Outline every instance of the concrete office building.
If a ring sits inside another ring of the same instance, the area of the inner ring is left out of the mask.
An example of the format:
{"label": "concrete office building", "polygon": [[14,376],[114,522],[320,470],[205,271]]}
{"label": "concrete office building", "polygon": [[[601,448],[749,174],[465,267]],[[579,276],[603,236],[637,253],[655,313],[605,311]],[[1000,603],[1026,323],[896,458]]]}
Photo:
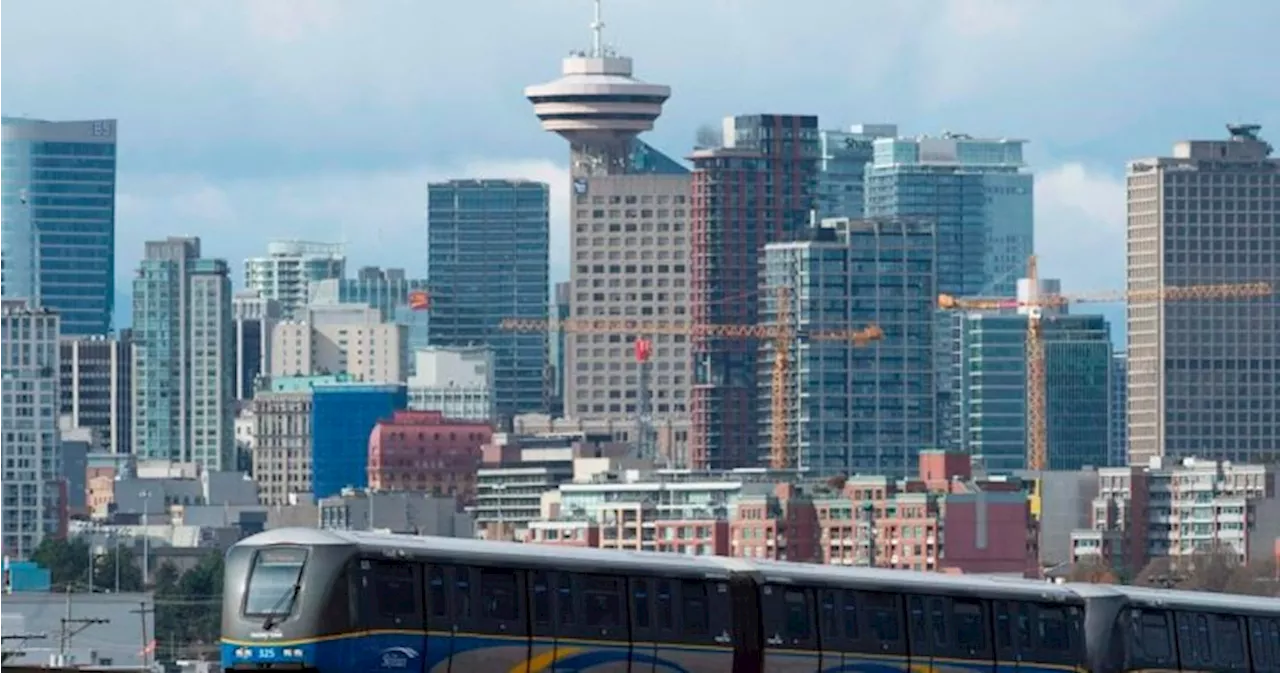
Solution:
{"label": "concrete office building", "polygon": [[[1175,460],[1188,457],[1268,464],[1280,461],[1280,288],[1267,297],[1182,301],[1136,300],[1128,304],[1128,419],[1130,464],[1146,465],[1151,457],[1166,456]],[[1261,139],[1257,125],[1233,125],[1226,140],[1184,140],[1174,145],[1172,156],[1135,160],[1128,164],[1128,291],[1141,292],[1170,286],[1262,282],[1276,283],[1280,276],[1280,158],[1272,157],[1272,146]]]}
{"label": "concrete office building", "polygon": [[271,376],[306,376],[345,373],[360,381],[389,383],[403,382],[406,368],[405,328],[397,324],[383,322],[377,309],[361,304],[312,305],[300,314],[301,320],[280,322],[273,327],[271,351]]}
{"label": "concrete office building", "polygon": [[59,317],[49,309],[34,308],[21,300],[4,300],[0,312],[0,331],[4,347],[0,351],[2,371],[3,404],[0,409],[3,440],[0,444],[4,465],[2,516],[4,554],[20,559],[27,559],[46,535],[55,535],[66,527],[63,516],[62,459],[57,413],[59,404]]}
{"label": "concrete office building", "polygon": [[144,459],[196,462],[209,470],[226,470],[235,465],[234,410],[234,367],[235,348],[229,270],[224,260],[202,258],[200,238],[172,237],[166,240],[148,242],[133,285],[133,323],[134,340],[132,423],[134,453]]}
{"label": "concrete office building", "polygon": [[470,348],[429,347],[415,352],[415,374],[408,379],[409,410],[439,411],[449,420],[493,421],[493,358],[491,349],[481,346]]}
{"label": "concrete office building", "polygon": [[232,302],[235,353],[234,396],[237,401],[244,402],[253,398],[258,377],[269,375],[270,371],[272,336],[274,328],[281,318],[281,311],[279,301],[263,297],[253,290],[236,292]]}
{"label": "concrete office building", "polygon": [[544,383],[547,361],[547,334],[538,331],[522,332],[503,331],[501,324],[506,318],[546,319],[549,302],[549,185],[534,181],[478,179],[433,183],[428,186],[428,277],[432,307],[427,333],[431,346],[461,347],[486,345],[494,351],[494,412],[501,418],[513,418],[516,414],[545,409]]}
{"label": "concrete office building", "polygon": [[[860,221],[833,219],[808,232],[808,240],[767,244],[762,255],[761,320],[768,324],[777,319],[777,290],[785,287],[792,297],[793,327],[807,334],[877,325],[885,332],[883,340],[866,348],[850,347],[849,342],[797,339],[792,353],[787,403],[789,446],[798,447],[790,465],[817,475],[872,474],[901,478],[914,472],[917,454],[934,446],[932,339],[936,281],[934,267],[937,243],[932,222],[904,220]],[[772,427],[771,406],[774,351],[772,344],[761,344],[758,366],[759,393],[756,414],[761,419],[757,454],[768,460]]]}
{"label": "concrete office building", "polygon": [[3,120],[3,233],[0,237],[1,270],[0,289],[5,299],[25,299],[59,313],[63,335],[106,335],[111,331],[115,296],[115,241],[116,121],[110,119],[58,122],[5,116]]}
{"label": "concrete office building", "polygon": [[[563,61],[563,78],[527,88],[525,92],[545,130],[559,134],[569,143],[571,176],[569,314],[575,319],[635,318],[657,320],[680,328],[688,321],[688,200],[690,177],[688,169],[636,137],[652,129],[672,91],[666,86],[642,82],[633,76],[633,60],[605,47],[598,20],[591,49],[573,53]],[[652,415],[656,423],[685,425],[690,381],[688,342],[686,336],[596,332],[565,335],[563,349],[563,407],[566,417],[612,423],[634,421],[640,413],[640,366],[635,357],[634,342],[640,336],[654,339],[649,390]],[[683,446],[687,432],[675,430],[676,441]]]}
{"label": "concrete office building", "polygon": [[91,336],[85,337],[65,337],[60,340],[60,395],[59,416],[66,416],[71,426],[91,429],[96,440],[92,448],[96,451],[127,454],[132,452],[132,391],[133,347],[132,330],[123,330],[118,337]]}
{"label": "concrete office building", "polygon": [[345,270],[345,258],[342,245],[299,241],[276,241],[269,243],[266,256],[245,259],[245,289],[255,291],[261,296],[279,302],[282,318],[295,320],[308,303],[310,294],[310,283],[322,280],[343,278]]}

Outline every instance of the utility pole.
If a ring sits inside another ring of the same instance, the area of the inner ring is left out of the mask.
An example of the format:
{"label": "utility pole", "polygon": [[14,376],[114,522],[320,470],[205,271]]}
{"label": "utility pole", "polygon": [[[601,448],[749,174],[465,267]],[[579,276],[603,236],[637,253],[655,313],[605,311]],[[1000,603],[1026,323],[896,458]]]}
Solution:
{"label": "utility pole", "polygon": [[145,600],[140,603],[140,608],[131,612],[140,616],[141,624],[141,637],[143,664],[144,668],[150,668],[150,647],[147,629],[147,616],[155,612],[155,608],[148,608]]}
{"label": "utility pole", "polygon": [[59,656],[59,660],[63,666],[67,665],[67,653],[72,638],[92,626],[108,624],[110,619],[92,618],[71,618],[72,603],[70,587],[66,591],[66,614],[60,621]]}

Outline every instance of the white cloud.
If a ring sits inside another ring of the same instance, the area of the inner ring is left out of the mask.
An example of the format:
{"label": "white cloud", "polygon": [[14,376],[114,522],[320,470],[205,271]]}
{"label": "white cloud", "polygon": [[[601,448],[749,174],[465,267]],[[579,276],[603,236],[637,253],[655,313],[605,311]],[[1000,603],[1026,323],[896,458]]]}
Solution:
{"label": "white cloud", "polygon": [[1067,163],[1037,174],[1035,198],[1036,248],[1041,260],[1041,276],[1061,278],[1065,292],[1072,293],[1094,290],[1123,290],[1125,279],[1126,222],[1125,185],[1122,177],[1076,163]]}
{"label": "white cloud", "polygon": [[264,253],[268,240],[291,239],[346,243],[349,266],[374,265],[404,267],[410,274],[420,275],[425,271],[427,186],[430,182],[456,178],[521,178],[547,182],[551,189],[551,255],[553,279],[566,276],[568,244],[567,217],[568,169],[543,160],[480,160],[453,167],[421,167],[398,171],[358,173],[323,173],[299,178],[215,181],[196,175],[139,177],[122,174],[119,187],[117,225],[117,263],[119,281],[126,289],[143,251],[143,242],[168,235],[200,235],[205,256],[226,258],[237,269],[235,281],[239,284],[241,263],[246,256]]}

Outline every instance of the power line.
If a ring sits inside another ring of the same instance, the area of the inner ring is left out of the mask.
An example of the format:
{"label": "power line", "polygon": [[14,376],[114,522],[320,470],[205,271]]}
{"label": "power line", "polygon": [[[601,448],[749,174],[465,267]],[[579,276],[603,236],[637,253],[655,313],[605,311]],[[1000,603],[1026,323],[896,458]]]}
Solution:
{"label": "power line", "polygon": [[141,601],[139,609],[130,612],[139,615],[141,623],[141,652],[143,659],[143,667],[148,668],[150,664],[150,644],[147,632],[147,616],[155,612],[155,608],[147,608],[147,601]]}

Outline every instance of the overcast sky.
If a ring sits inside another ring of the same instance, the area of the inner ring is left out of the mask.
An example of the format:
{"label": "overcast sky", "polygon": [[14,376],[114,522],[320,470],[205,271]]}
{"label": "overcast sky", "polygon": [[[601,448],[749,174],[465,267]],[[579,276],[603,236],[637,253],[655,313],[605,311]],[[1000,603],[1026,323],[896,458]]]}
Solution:
{"label": "overcast sky", "polygon": [[[420,274],[424,268],[426,182],[453,177],[528,177],[553,185],[553,277],[566,277],[567,146],[539,129],[522,87],[555,78],[565,53],[589,45],[590,0],[5,0],[0,18],[0,96],[4,113],[54,119],[115,118],[119,120],[118,259],[120,294],[125,295],[145,239],[180,234],[200,235],[208,255],[227,257],[239,272],[244,257],[261,253],[273,237],[347,242],[350,265],[392,264]],[[1026,138],[1036,182],[1037,244],[1044,274],[1061,277],[1069,291],[1123,286],[1124,160],[1166,153],[1177,138],[1223,136],[1227,121],[1257,121],[1274,144],[1280,145],[1279,3],[1274,0],[618,0],[605,0],[606,41],[635,59],[638,78],[672,86],[673,96],[649,141],[677,157],[688,152],[697,126],[740,112],[816,113],[827,129],[859,122],[896,122],[904,134],[951,132]]]}

